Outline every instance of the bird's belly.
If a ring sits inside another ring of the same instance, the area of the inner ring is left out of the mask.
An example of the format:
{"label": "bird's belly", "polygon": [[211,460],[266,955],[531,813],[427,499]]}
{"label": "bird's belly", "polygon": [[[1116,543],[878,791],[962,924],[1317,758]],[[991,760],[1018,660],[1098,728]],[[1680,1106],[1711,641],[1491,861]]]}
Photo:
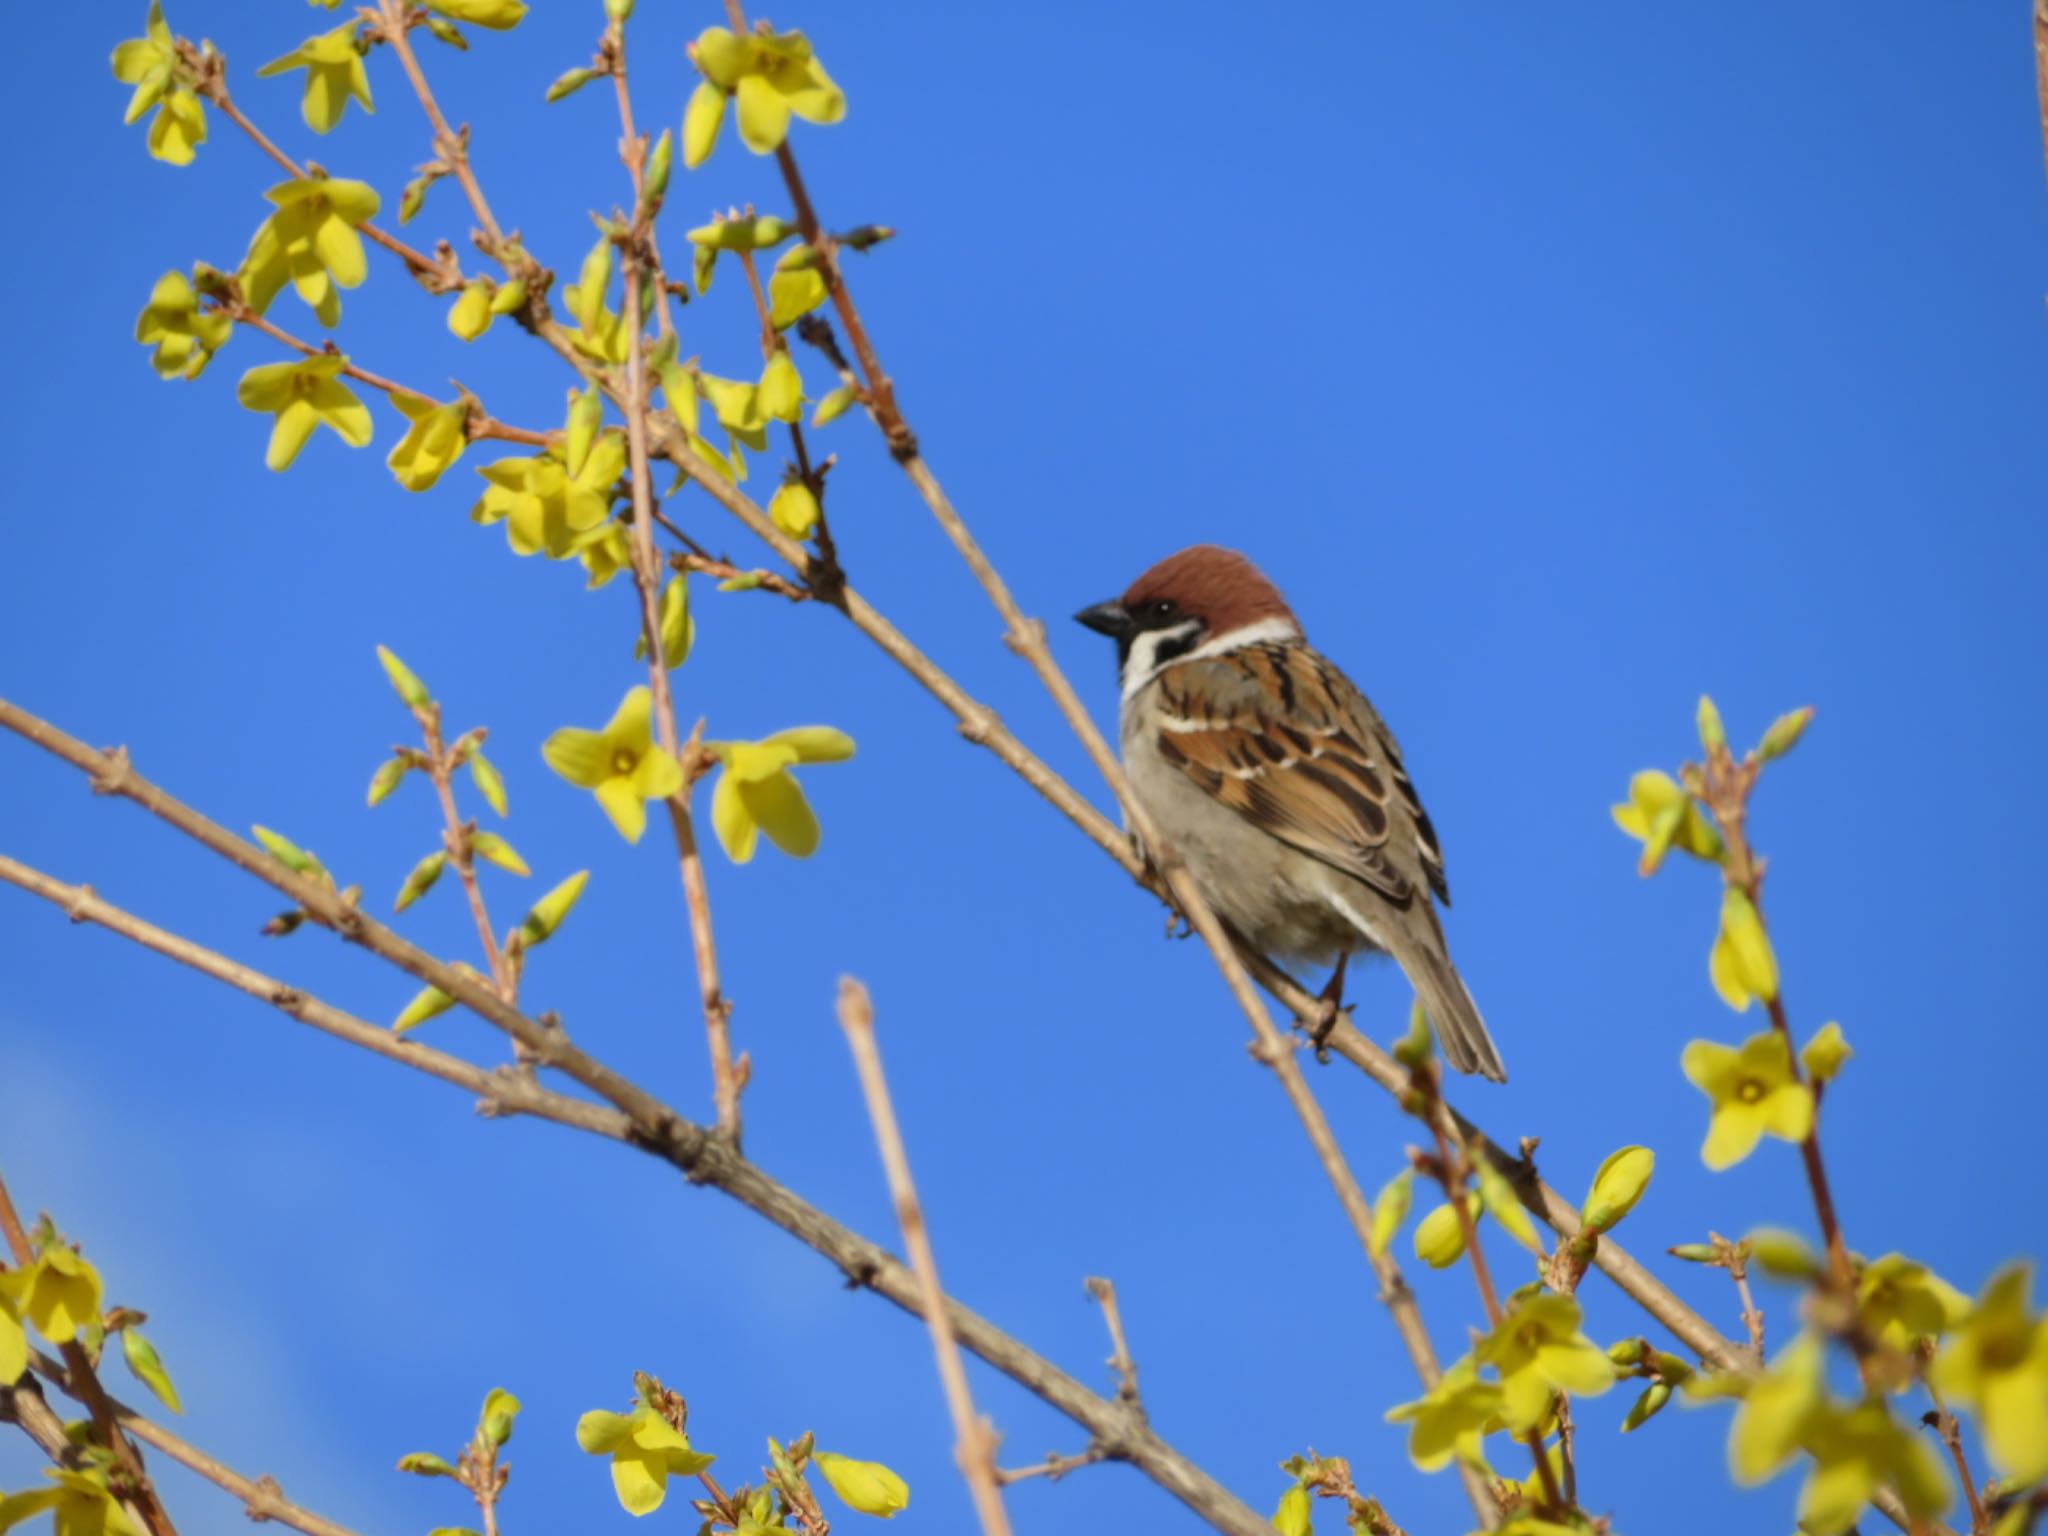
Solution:
{"label": "bird's belly", "polygon": [[1126,766],[1133,790],[1164,837],[1170,841],[1211,907],[1258,949],[1280,960],[1320,963],[1373,947],[1369,939],[1341,917],[1330,899],[1333,885],[1356,883],[1275,838],[1214,800],[1151,750],[1130,750],[1139,744],[1126,741]]}

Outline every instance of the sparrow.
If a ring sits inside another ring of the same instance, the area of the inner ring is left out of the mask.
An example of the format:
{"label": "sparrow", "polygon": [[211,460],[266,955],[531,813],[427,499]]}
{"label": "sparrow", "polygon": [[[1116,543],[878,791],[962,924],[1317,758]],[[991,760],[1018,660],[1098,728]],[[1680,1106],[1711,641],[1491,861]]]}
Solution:
{"label": "sparrow", "polygon": [[1505,1082],[1503,1061],[1449,955],[1434,901],[1450,902],[1441,849],[1390,731],[1362,692],[1336,666],[1310,646],[1282,594],[1243,554],[1200,544],[1166,558],[1141,575],[1120,598],[1083,609],[1076,621],[1116,640],[1121,686],[1120,747],[1131,794],[1160,836],[1172,845],[1212,909],[1256,947],[1282,961],[1336,964],[1325,999],[1340,1005],[1345,963],[1352,954],[1383,952],[1397,963],[1420,998],[1452,1068]]}

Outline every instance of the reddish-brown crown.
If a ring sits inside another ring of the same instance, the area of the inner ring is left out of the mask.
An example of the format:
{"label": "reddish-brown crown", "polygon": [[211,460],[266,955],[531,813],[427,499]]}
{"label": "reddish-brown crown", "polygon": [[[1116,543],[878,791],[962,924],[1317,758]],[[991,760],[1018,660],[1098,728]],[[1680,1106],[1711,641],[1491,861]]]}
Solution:
{"label": "reddish-brown crown", "polygon": [[1209,636],[1222,636],[1258,621],[1277,618],[1295,622],[1293,613],[1277,589],[1243,554],[1206,543],[1187,548],[1157,563],[1135,580],[1120,601],[1133,614],[1141,613],[1146,604],[1169,600],[1185,613],[1204,620]]}

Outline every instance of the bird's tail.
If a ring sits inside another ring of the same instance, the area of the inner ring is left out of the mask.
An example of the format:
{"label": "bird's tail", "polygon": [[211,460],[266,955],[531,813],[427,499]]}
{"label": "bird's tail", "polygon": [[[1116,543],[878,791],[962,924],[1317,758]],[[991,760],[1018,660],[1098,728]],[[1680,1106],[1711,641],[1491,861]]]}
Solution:
{"label": "bird's tail", "polygon": [[1466,986],[1447,958],[1439,931],[1433,943],[1428,935],[1411,934],[1393,955],[1418,995],[1433,1025],[1444,1056],[1454,1070],[1499,1082],[1508,1080],[1503,1061]]}

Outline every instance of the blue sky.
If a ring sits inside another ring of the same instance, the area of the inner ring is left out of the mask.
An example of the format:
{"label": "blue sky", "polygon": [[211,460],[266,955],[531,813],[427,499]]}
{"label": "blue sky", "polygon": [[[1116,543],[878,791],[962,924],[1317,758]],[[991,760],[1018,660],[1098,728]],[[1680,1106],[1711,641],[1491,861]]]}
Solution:
{"label": "blue sky", "polygon": [[[1802,1034],[1837,1017],[1858,1049],[1824,1129],[1850,1242],[1925,1258],[1966,1289],[2048,1235],[2031,1180],[2044,1046],[2035,959],[2048,904],[2033,868],[2048,432],[2048,219],[2023,7],[1826,4],[1784,8],[1312,6],[1258,27],[1225,7],[886,7],[793,13],[851,98],[846,123],[796,140],[830,223],[891,222],[902,237],[854,267],[858,296],[936,470],[1107,722],[1114,696],[1109,648],[1061,618],[1197,538],[1247,548],[1398,729],[1450,861],[1450,941],[1515,1075],[1459,1099],[1496,1136],[1541,1135],[1545,1172],[1573,1192],[1616,1145],[1656,1145],[1658,1178],[1624,1233],[1636,1250],[1811,1218],[1794,1154],[1775,1143],[1728,1175],[1699,1166],[1703,1106],[1676,1067],[1685,1040],[1746,1032],[1707,987],[1712,885],[1696,867],[1641,884],[1606,811],[1633,769],[1679,759],[1703,688],[1742,738],[1806,701],[1820,717],[1756,810],[1790,1009]],[[695,1437],[740,1478],[773,1432],[892,1462],[911,1480],[910,1533],[968,1526],[922,1331],[777,1233],[653,1163],[543,1126],[478,1122],[465,1103],[16,895],[0,928],[0,1165],[24,1205],[54,1210],[150,1328],[185,1391],[192,1439],[364,1532],[464,1523],[458,1495],[384,1470],[406,1450],[454,1450],[491,1385],[524,1397],[506,1529],[626,1527],[570,1426],[649,1368],[690,1397]],[[1414,1473],[1382,1414],[1413,1382],[1317,1166],[1198,948],[1160,941],[1160,912],[831,614],[703,591],[681,707],[719,737],[823,721],[857,737],[859,757],[809,774],[826,839],[818,858],[710,870],[737,1039],[754,1058],[747,1147],[777,1177],[878,1239],[894,1226],[831,1002],[841,972],[868,980],[949,1288],[1088,1381],[1108,1382],[1084,1274],[1116,1279],[1155,1424],[1262,1509],[1296,1450],[1342,1454],[1411,1531],[1464,1530],[1455,1482]],[[468,523],[478,451],[430,494],[400,493],[381,463],[400,423],[380,404],[372,452],[320,438],[280,477],[232,382],[276,350],[243,335],[196,385],[160,384],[129,328],[163,269],[239,258],[273,174],[224,120],[188,170],[149,161],[105,61],[140,6],[34,7],[16,25],[37,84],[1,97],[11,313],[11,542],[0,568],[0,691],[103,743],[223,822],[280,826],[382,900],[436,835],[419,786],[366,813],[363,784],[406,725],[371,656],[389,643],[433,683],[456,725],[488,724],[534,884],[588,866],[590,893],[529,983],[586,1046],[698,1114],[709,1093],[672,863],[654,838],[633,851],[537,755],[550,729],[599,722],[633,681],[631,604]],[[411,988],[318,934],[259,942],[272,897],[29,748],[0,742],[0,848],[378,1019]],[[623,199],[603,93],[542,109],[545,82],[588,56],[601,7],[579,0],[429,62],[503,219],[571,270],[591,238],[584,211]],[[1101,793],[948,547],[861,422],[832,427],[834,524],[853,579],[1063,773]],[[1737,1494],[1719,1477],[1723,1414],[1671,1412],[1623,1443],[1624,1389],[1582,1411],[1581,1490],[1625,1532],[1789,1526],[1795,1481]],[[224,48],[240,97],[287,147],[396,196],[427,141],[390,58],[370,59],[378,113],[318,142],[297,122],[295,83],[251,79],[326,12],[173,0],[172,25]],[[454,375],[509,421],[554,425],[566,376],[509,324],[465,349],[389,262],[346,300],[341,339],[362,365],[441,393]],[[1009,1497],[1021,1530],[1183,1532],[1193,1522],[1133,1471],[1101,1467]],[[642,120],[672,124],[689,87],[681,43],[718,9],[643,0],[633,39]],[[1313,1078],[1367,1187],[1395,1171],[1411,1131],[1381,1094],[1339,1066]],[[779,210],[768,166],[729,141],[670,197],[674,228],[746,198]],[[714,372],[752,372],[752,322],[730,271],[682,325]],[[1023,1462],[1078,1434],[980,1370],[976,1390]],[[1460,1272],[1416,1277],[1438,1343],[1453,1353],[1478,1311]],[[464,958],[474,939],[451,888],[401,920],[419,941]],[[1406,995],[1384,968],[1354,983],[1362,1027],[1390,1037]],[[713,545],[754,560],[743,531],[689,492],[670,511]],[[1718,1274],[1678,1271],[1671,1283],[1733,1332],[1734,1300]],[[444,185],[413,230],[463,241],[470,221]],[[1603,1340],[1641,1325],[1597,1280],[1585,1298]],[[452,1015],[431,1036],[488,1062],[498,1040]],[[240,1518],[171,1475],[188,1529]],[[26,1445],[5,1440],[0,1487],[34,1476]],[[487,876],[502,924],[531,894]],[[1774,1340],[1789,1337],[1792,1298],[1766,1295]]]}

